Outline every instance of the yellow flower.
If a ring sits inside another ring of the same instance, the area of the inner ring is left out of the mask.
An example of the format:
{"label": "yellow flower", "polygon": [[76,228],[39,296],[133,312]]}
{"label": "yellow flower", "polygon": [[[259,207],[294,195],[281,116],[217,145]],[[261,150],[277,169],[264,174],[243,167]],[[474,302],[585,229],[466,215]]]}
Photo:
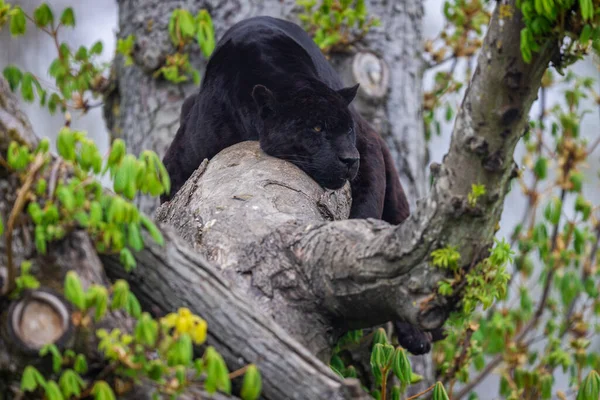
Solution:
{"label": "yellow flower", "polygon": [[190,333],[193,341],[198,345],[203,343],[206,339],[207,329],[207,322],[199,318],[198,319],[195,323]]}
{"label": "yellow flower", "polygon": [[166,317],[161,318],[161,323],[167,327],[167,328],[171,328],[174,327],[178,318],[178,315],[174,313],[171,313],[165,316]]}
{"label": "yellow flower", "polygon": [[207,325],[206,321],[196,315],[192,314],[188,308],[180,308],[177,313],[170,313],[161,319],[161,323],[168,328],[175,328],[176,332],[179,334],[187,333],[191,335],[193,341],[197,344],[202,344],[206,339],[207,329]]}
{"label": "yellow flower", "polygon": [[188,308],[182,307],[184,308],[179,308],[178,313],[180,317],[188,317],[193,316],[193,315]]}

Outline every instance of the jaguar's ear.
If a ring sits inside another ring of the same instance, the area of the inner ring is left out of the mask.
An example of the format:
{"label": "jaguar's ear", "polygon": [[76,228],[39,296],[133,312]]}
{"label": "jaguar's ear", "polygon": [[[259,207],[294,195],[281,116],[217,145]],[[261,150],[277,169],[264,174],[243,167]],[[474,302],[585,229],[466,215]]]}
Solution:
{"label": "jaguar's ear", "polygon": [[352,102],[356,95],[359,87],[359,84],[357,84],[351,87],[343,88],[337,91],[337,93],[341,95],[346,101],[346,105],[348,105]]}
{"label": "jaguar's ear", "polygon": [[260,115],[263,119],[270,115],[275,114],[277,107],[277,102],[273,93],[266,87],[262,85],[254,85],[252,92],[252,96],[254,100],[258,107]]}

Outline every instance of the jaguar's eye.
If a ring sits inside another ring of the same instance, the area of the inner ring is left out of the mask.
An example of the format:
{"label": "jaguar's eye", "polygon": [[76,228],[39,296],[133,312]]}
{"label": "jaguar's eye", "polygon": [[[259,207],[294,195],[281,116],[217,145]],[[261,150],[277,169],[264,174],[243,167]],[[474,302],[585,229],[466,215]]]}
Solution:
{"label": "jaguar's eye", "polygon": [[315,125],[313,128],[314,131],[317,132],[321,132],[322,130],[322,126],[320,125]]}

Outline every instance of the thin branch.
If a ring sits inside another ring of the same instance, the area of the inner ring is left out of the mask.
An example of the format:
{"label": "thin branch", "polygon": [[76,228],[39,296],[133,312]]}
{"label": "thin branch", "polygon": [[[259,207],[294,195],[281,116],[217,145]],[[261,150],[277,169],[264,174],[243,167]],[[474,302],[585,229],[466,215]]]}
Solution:
{"label": "thin branch", "polygon": [[13,262],[12,238],[16,220],[21,213],[25,205],[27,196],[29,194],[29,190],[39,169],[44,165],[45,159],[43,154],[38,154],[33,162],[27,175],[25,181],[20,189],[10,214],[7,224],[7,228],[5,233],[7,260],[7,264],[8,274],[7,278],[8,282],[8,294],[15,288],[16,272],[16,267]]}
{"label": "thin branch", "polygon": [[406,400],[414,400],[423,395],[434,389],[436,384],[433,384],[428,388],[412,396],[407,398]]}
{"label": "thin branch", "polygon": [[[560,336],[562,340],[569,330],[570,326],[570,320],[575,309],[575,307],[580,297],[580,293],[579,292],[571,302],[564,316],[565,328],[561,331]],[[596,240],[591,250],[589,261],[589,265],[593,265],[595,261],[596,255],[598,251],[600,242],[600,223],[596,228]],[[583,267],[581,279],[583,283],[588,277],[590,273],[590,269],[585,268],[585,264]]]}
{"label": "thin branch", "polygon": [[493,359],[489,362],[487,364],[480,374],[478,375],[467,384],[455,395],[451,396],[453,400],[459,400],[470,393],[475,387],[479,385],[483,379],[487,377],[503,360],[502,353]]}
{"label": "thin branch", "polygon": [[[516,342],[520,342],[529,332],[532,329],[537,325],[543,313],[546,306],[553,280],[556,268],[552,267],[548,273],[543,291],[541,300],[532,319],[527,324],[516,337]],[[560,222],[560,216],[553,231],[550,253],[551,254],[556,250],[558,233]],[[560,197],[561,201],[561,204],[564,204],[564,200],[567,192],[562,188]]]}

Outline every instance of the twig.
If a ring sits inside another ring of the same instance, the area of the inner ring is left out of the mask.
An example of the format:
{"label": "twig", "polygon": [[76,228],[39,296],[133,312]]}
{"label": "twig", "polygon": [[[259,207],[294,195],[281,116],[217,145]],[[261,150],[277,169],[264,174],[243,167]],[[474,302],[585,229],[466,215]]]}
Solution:
{"label": "twig", "polygon": [[243,375],[246,371],[248,368],[250,364],[247,365],[237,370],[230,373],[229,376],[230,379],[233,379]]}
{"label": "twig", "polygon": [[[552,284],[553,279],[556,268],[551,268],[547,276],[541,300],[532,319],[528,323],[521,331],[521,333],[516,337],[516,341],[519,342],[528,334],[530,330],[536,326],[544,311],[548,298]],[[560,222],[560,216],[554,228],[550,253],[551,254],[555,251],[557,244],[557,239]],[[567,192],[562,188],[560,198],[561,200],[561,204],[564,204],[564,200]]]}
{"label": "twig", "polygon": [[496,356],[493,360],[489,362],[479,375],[472,380],[466,385],[455,395],[451,396],[453,400],[458,400],[465,396],[472,390],[488,375],[493,371],[493,369],[497,367],[503,360],[502,353],[501,355]]}
{"label": "twig", "polygon": [[[600,138],[599,136],[596,140],[590,147],[587,151],[587,155],[593,153],[597,146],[600,145]],[[599,113],[600,111],[600,106],[599,108]]]}
{"label": "twig", "polygon": [[386,400],[387,396],[387,389],[388,371],[390,371],[386,368],[382,370],[382,374],[381,391],[381,398],[382,400]]}
{"label": "twig", "polygon": [[16,277],[16,269],[13,264],[12,243],[12,238],[15,222],[17,217],[22,211],[25,204],[27,195],[36,175],[39,170],[45,163],[44,155],[38,154],[32,164],[24,183],[20,189],[9,217],[5,234],[6,242],[7,263],[8,273],[7,279],[8,281],[8,292],[10,293],[14,288]]}
{"label": "twig", "polygon": [[423,391],[416,394],[406,399],[407,400],[414,400],[430,391],[434,388],[436,384],[433,384],[428,388]]}
{"label": "twig", "polygon": [[451,60],[455,59],[457,58],[453,55],[452,55],[438,62],[433,62],[427,63],[426,68],[426,70],[432,69],[436,67],[440,66]]}
{"label": "twig", "polygon": [[[112,362],[103,368],[101,372],[95,378],[93,383],[96,381],[103,380],[109,375],[116,370],[116,369],[120,364],[116,362]],[[90,384],[86,390],[82,392],[81,396],[78,397],[78,399],[83,399],[91,395],[91,391],[93,390],[94,385]]]}
{"label": "twig", "polygon": [[0,166],[4,167],[5,169],[9,170],[11,169],[6,160],[0,155]]}
{"label": "twig", "polygon": [[[561,339],[565,336],[569,329],[571,324],[569,322],[571,318],[575,308],[577,302],[579,299],[580,295],[579,292],[571,302],[568,309],[565,313],[564,319],[565,323],[565,328],[560,334]],[[600,243],[600,223],[596,229],[596,240],[592,248],[590,255],[590,265],[593,265],[595,261],[596,255],[598,251]],[[582,275],[582,282],[586,280],[589,276],[590,272],[588,268],[583,268]]]}
{"label": "twig", "polygon": [[463,342],[461,353],[456,357],[456,361],[452,367],[452,369],[448,372],[447,377],[450,381],[449,392],[452,394],[454,385],[456,381],[455,377],[460,368],[461,364],[463,363],[466,358],[468,349],[470,348],[470,341],[473,334],[474,330],[468,327]]}

